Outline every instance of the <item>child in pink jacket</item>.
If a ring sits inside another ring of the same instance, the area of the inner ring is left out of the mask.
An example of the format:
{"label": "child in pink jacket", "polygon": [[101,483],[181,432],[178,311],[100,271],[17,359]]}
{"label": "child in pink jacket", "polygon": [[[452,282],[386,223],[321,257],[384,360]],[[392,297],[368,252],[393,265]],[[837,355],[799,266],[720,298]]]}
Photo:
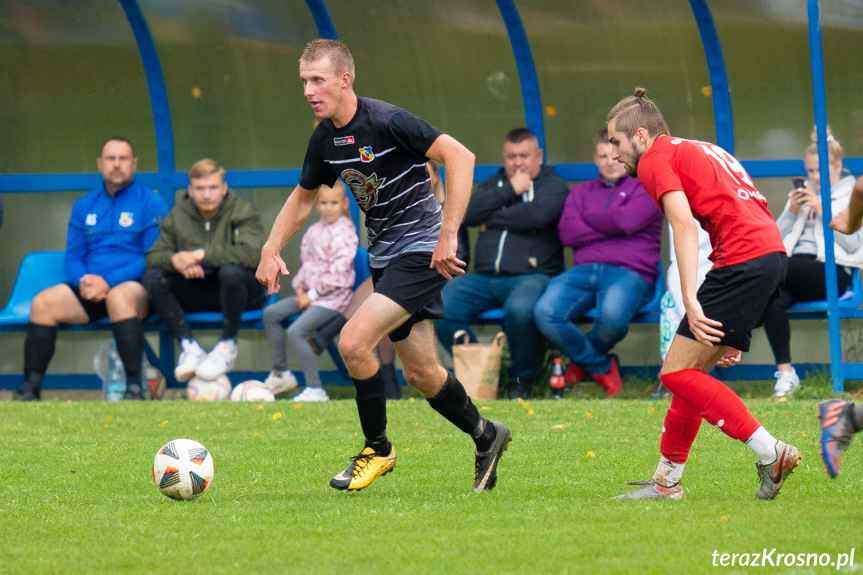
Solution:
{"label": "child in pink jacket", "polygon": [[[301,267],[291,280],[295,294],[265,308],[263,314],[266,335],[272,351],[273,368],[265,383],[274,395],[296,387],[297,380],[287,368],[286,335],[297,354],[305,377],[306,389],[293,399],[299,402],[327,402],[328,397],[321,384],[316,355],[308,341],[309,336],[318,328],[345,311],[350,303],[355,276],[353,262],[358,244],[358,237],[353,223],[345,215],[348,205],[344,185],[339,182],[334,188],[322,187],[318,193],[315,206],[321,216],[320,220],[309,227],[301,239]],[[286,331],[281,324],[285,319],[299,313],[299,317],[292,322]]]}

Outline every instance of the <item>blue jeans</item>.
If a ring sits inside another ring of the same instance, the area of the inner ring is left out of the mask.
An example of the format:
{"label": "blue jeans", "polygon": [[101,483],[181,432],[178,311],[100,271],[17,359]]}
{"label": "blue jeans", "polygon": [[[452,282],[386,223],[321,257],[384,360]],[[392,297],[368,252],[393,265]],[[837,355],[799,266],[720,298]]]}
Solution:
{"label": "blue jeans", "polygon": [[[638,273],[611,265],[593,264],[576,266],[552,279],[544,293],[535,306],[534,315],[538,328],[549,341],[579,367],[591,374],[607,374],[610,368],[611,359],[608,353],[627,334],[630,322],[638,310],[650,297],[653,288]],[[596,314],[591,331],[583,334],[574,321],[596,307]]]}
{"label": "blue jeans", "polygon": [[481,313],[491,309],[501,308],[505,311],[503,329],[507,338],[512,361],[509,371],[510,380],[517,378],[531,381],[535,379],[539,357],[543,347],[543,341],[533,319],[534,306],[550,280],[546,274],[529,274],[509,276],[500,276],[478,273],[471,273],[455,277],[443,288],[442,295],[447,318],[434,321],[437,336],[448,353],[452,353],[453,334],[464,328],[469,334],[471,343],[477,340],[470,327]]}

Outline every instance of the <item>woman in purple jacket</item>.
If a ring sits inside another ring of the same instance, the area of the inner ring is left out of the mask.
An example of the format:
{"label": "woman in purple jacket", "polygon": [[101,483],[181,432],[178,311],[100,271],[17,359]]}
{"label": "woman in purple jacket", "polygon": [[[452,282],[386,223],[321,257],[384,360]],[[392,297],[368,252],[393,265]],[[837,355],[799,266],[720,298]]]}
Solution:
{"label": "woman in purple jacket", "polygon": [[[606,131],[602,130],[595,140],[594,161],[599,170],[599,178],[572,187],[559,221],[559,231],[562,244],[573,248],[573,267],[552,279],[534,309],[535,322],[547,339],[571,360],[566,379],[571,383],[583,380],[589,375],[604,388],[608,397],[616,395],[622,387],[617,359],[608,352],[627,335],[630,321],[638,310],[652,295],[659,268],[663,216],[638,180],[625,174],[623,165],[612,159],[612,148]],[[574,321],[596,308],[592,330],[586,333],[580,331]]]}

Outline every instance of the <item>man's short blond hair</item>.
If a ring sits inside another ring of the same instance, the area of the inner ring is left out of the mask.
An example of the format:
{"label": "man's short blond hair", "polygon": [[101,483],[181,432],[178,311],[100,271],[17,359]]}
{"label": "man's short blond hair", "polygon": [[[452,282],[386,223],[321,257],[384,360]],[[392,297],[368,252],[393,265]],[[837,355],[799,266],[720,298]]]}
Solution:
{"label": "man's short blond hair", "polygon": [[193,164],[188,173],[189,180],[194,179],[204,178],[216,173],[220,175],[224,181],[226,170],[215,161],[209,158],[200,160],[194,164]]}
{"label": "man's short blond hair", "polygon": [[333,71],[338,77],[347,72],[351,77],[351,83],[355,78],[355,68],[353,56],[347,46],[340,41],[327,39],[316,39],[306,45],[299,60],[301,65],[305,64],[308,65],[328,57]]}

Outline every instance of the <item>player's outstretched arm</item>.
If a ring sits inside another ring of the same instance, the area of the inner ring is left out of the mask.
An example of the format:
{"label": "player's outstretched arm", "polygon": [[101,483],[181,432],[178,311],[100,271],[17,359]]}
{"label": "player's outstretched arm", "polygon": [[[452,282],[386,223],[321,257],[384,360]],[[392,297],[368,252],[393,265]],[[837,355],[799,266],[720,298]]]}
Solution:
{"label": "player's outstretched arm", "polygon": [[447,183],[447,199],[444,209],[440,238],[434,250],[431,264],[441,275],[452,280],[452,276],[464,274],[465,263],[456,257],[458,245],[457,234],[469,201],[472,187],[475,156],[466,147],[450,136],[442,133],[434,142],[426,153],[427,157],[444,165]]}
{"label": "player's outstretched arm", "polygon": [[698,232],[688,200],[683,191],[671,191],[662,195],[660,200],[673,231],[673,238],[680,276],[683,300],[690,329],[696,340],[709,346],[719,342],[723,335],[721,322],[710,319],[705,316],[697,297],[698,241]]}
{"label": "player's outstretched arm", "polygon": [[863,219],[863,175],[856,182],[852,192],[848,208],[839,212],[830,223],[830,227],[839,232],[848,235],[853,234],[860,230]]}
{"label": "player's outstretched arm", "polygon": [[308,190],[298,185],[286,201],[278,215],[268,238],[261,251],[261,259],[256,273],[256,277],[260,283],[267,286],[269,294],[279,293],[280,285],[279,281],[280,275],[289,275],[286,265],[280,255],[281,250],[287,242],[303,225],[312,209],[317,190]]}

